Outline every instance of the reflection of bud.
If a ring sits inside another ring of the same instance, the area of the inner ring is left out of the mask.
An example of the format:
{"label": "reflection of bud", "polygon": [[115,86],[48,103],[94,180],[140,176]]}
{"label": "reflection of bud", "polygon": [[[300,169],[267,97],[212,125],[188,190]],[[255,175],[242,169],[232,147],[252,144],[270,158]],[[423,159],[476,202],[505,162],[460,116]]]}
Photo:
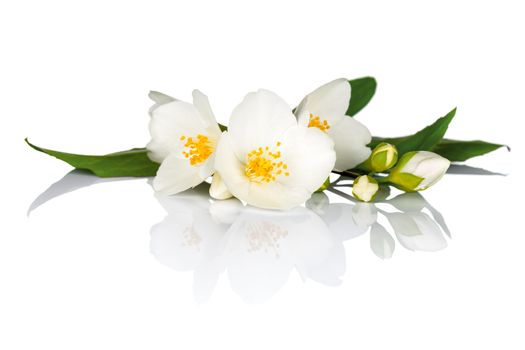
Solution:
{"label": "reflection of bud", "polygon": [[370,176],[366,175],[358,176],[354,181],[352,189],[352,193],[354,197],[361,201],[367,202],[372,201],[375,197],[379,189],[378,183],[375,179]]}
{"label": "reflection of bud", "polygon": [[403,155],[395,168],[390,173],[387,180],[399,188],[408,192],[424,190],[436,183],[445,173],[450,165],[450,161],[433,152],[423,151],[417,151],[415,152],[409,152]]}
{"label": "reflection of bud", "polygon": [[387,217],[396,234],[397,238],[401,245],[410,250],[417,251],[437,251],[446,248],[447,243],[437,224],[426,213],[418,212],[412,212],[410,213],[393,213],[387,214]]}
{"label": "reflection of bud", "polygon": [[395,242],[391,235],[388,233],[384,227],[377,223],[372,226],[370,233],[370,244],[371,248],[375,255],[383,259],[388,259],[392,257],[395,247]]}
{"label": "reflection of bud", "polygon": [[375,205],[368,203],[356,203],[352,209],[352,218],[356,225],[362,228],[367,229],[377,221],[377,209]]}
{"label": "reflection of bud", "polygon": [[367,161],[364,163],[365,167],[371,171],[376,172],[383,172],[393,167],[396,163],[398,159],[398,153],[397,149],[394,145],[387,143],[381,143],[375,147]]}

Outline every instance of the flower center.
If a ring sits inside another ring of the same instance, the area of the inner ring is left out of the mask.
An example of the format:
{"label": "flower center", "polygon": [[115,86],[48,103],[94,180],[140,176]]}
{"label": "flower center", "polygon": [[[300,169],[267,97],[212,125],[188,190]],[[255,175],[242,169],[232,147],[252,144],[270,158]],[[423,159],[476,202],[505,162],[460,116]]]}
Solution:
{"label": "flower center", "polygon": [[275,181],[277,176],[281,175],[288,176],[291,174],[287,170],[288,166],[284,162],[279,160],[281,157],[281,153],[278,149],[281,143],[277,142],[273,150],[270,151],[268,146],[264,147],[260,147],[251,151],[247,156],[247,161],[245,169],[245,175],[253,182],[261,183]]}
{"label": "flower center", "polygon": [[319,129],[324,132],[325,132],[330,128],[329,122],[328,124],[327,120],[320,120],[322,119],[318,116],[315,116],[311,113],[310,112],[308,127],[315,127]]}
{"label": "flower center", "polygon": [[214,150],[211,142],[207,136],[200,134],[195,137],[180,136],[181,141],[187,140],[184,145],[185,149],[182,153],[185,158],[189,159],[191,166],[197,165],[203,162],[212,154]]}

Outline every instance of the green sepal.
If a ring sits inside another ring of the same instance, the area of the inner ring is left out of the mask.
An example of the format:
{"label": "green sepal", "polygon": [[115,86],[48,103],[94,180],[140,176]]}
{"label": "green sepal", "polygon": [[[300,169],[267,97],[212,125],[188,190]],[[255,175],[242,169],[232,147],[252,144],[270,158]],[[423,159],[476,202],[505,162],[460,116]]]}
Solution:
{"label": "green sepal", "polygon": [[382,179],[385,182],[387,182],[404,191],[409,192],[415,192],[415,190],[424,179],[413,174],[404,172],[402,171],[405,166],[410,160],[414,156],[417,154],[417,151],[412,151],[403,155],[399,160],[395,168],[393,168],[388,176]]}
{"label": "green sepal", "polygon": [[388,176],[389,182],[394,186],[404,191],[409,192],[418,192],[415,190],[424,179],[415,175],[408,173],[395,173],[397,174],[392,174]]}
{"label": "green sepal", "polygon": [[330,185],[330,177],[328,177],[325,181],[315,192],[315,193],[322,192],[327,189]]}

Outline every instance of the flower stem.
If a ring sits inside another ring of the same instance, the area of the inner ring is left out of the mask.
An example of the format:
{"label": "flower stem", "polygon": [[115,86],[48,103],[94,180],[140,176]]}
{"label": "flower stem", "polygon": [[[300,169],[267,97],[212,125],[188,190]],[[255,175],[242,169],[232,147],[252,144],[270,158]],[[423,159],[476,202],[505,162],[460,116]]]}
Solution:
{"label": "flower stem", "polygon": [[356,178],[362,175],[356,172],[348,171],[350,170],[344,171],[340,171],[332,170],[332,174],[333,173],[344,176],[350,177],[355,179]]}

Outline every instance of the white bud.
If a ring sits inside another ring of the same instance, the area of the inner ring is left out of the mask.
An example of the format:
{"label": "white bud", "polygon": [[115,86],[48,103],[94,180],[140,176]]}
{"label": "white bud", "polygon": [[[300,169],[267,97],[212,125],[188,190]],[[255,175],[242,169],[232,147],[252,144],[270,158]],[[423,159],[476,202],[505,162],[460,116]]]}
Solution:
{"label": "white bud", "polygon": [[232,195],[222,180],[219,174],[215,173],[212,178],[211,186],[210,187],[209,191],[210,195],[212,198],[221,200],[230,198],[233,196]]}
{"label": "white bud", "polygon": [[404,154],[399,161],[397,166],[391,171],[388,177],[389,182],[406,191],[419,191],[424,190],[436,183],[446,172],[450,165],[450,161],[443,157],[435,153],[426,151],[417,151]]}
{"label": "white bud", "polygon": [[381,143],[375,147],[371,154],[369,158],[364,164],[372,171],[377,172],[383,172],[393,167],[396,163],[398,159],[398,153],[397,149],[394,145],[387,143]]}
{"label": "white bud", "polygon": [[352,189],[352,193],[354,197],[361,201],[368,202],[372,201],[375,197],[379,189],[378,183],[375,179],[370,176],[366,175],[358,176],[354,181]]}

